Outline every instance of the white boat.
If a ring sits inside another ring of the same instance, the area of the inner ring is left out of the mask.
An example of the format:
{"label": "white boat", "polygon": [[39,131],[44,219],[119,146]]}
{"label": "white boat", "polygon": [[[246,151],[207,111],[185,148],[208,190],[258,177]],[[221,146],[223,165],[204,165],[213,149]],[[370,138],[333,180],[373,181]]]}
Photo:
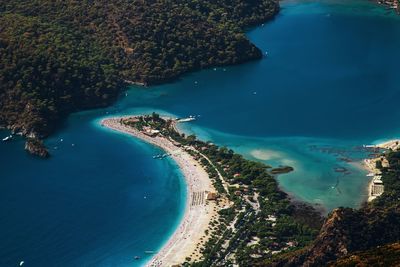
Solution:
{"label": "white boat", "polygon": [[364,148],[376,148],[376,145],[363,145]]}
{"label": "white boat", "polygon": [[14,137],[11,135],[8,136],[2,139],[3,142],[9,141]]}
{"label": "white boat", "polygon": [[24,261],[21,261],[19,264],[19,266],[22,266],[24,263]]}
{"label": "white boat", "polygon": [[196,120],[196,118],[194,117],[189,117],[187,118],[183,118],[176,121],[180,122],[188,122]]}

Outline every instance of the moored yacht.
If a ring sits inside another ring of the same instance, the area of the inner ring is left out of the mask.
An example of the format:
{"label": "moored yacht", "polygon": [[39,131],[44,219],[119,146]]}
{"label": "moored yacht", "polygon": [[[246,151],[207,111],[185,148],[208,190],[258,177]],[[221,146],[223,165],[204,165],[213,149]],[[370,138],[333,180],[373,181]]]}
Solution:
{"label": "moored yacht", "polygon": [[2,139],[3,142],[9,141],[14,137],[11,135],[8,136]]}

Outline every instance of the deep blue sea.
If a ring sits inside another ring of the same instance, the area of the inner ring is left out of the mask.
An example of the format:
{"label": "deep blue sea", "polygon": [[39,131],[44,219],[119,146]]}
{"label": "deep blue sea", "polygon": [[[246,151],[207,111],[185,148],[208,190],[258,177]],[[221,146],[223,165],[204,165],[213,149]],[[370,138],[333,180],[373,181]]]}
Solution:
{"label": "deep blue sea", "polygon": [[[367,173],[359,167],[359,161],[366,155],[357,148],[361,145],[400,136],[398,99],[400,99],[400,77],[398,67],[400,60],[400,17],[384,8],[367,1],[283,1],[281,12],[274,20],[249,31],[248,36],[267,56],[262,60],[231,67],[211,69],[186,75],[176,82],[151,88],[130,88],[115,105],[106,109],[83,112],[70,116],[63,127],[46,141],[53,155],[50,160],[39,160],[23,152],[23,139],[0,144],[0,267],[18,266],[23,259],[28,267],[63,267],[84,266],[117,267],[143,265],[151,256],[143,252],[149,250],[156,251],[163,245],[179,223],[185,205],[186,189],[184,181],[175,163],[169,160],[153,160],[152,155],[160,153],[158,149],[127,136],[106,130],[98,125],[99,120],[106,116],[147,113],[154,111],[175,116],[200,115],[195,122],[182,125],[183,130],[195,133],[200,138],[230,147],[251,159],[258,160],[274,166],[291,165],[296,171],[279,177],[280,186],[295,198],[317,204],[327,212],[338,206],[358,207],[366,198]],[[350,171],[346,174],[334,172],[340,166]],[[353,160],[351,164],[341,161],[343,157]],[[0,136],[6,136],[8,132],[0,131]],[[133,260],[136,255],[142,258],[138,261]]]}

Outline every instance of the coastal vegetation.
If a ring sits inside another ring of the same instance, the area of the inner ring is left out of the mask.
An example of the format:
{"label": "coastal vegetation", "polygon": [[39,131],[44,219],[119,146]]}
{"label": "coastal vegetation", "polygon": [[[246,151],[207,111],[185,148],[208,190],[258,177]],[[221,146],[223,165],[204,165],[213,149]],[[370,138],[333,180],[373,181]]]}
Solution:
{"label": "coastal vegetation", "polygon": [[235,263],[241,266],[251,266],[258,263],[262,259],[270,259],[275,255],[284,251],[291,251],[300,249],[307,245],[315,238],[322,223],[321,215],[308,205],[291,202],[287,194],[281,191],[275,178],[271,171],[271,167],[261,163],[248,160],[230,149],[199,140],[193,135],[186,136],[176,131],[174,120],[161,118],[158,114],[153,113],[152,115],[121,119],[121,123],[152,136],[161,135],[182,147],[203,165],[218,192],[220,198],[226,198],[230,204],[219,210],[219,217],[211,221],[209,230],[204,234],[209,236],[208,241],[202,246],[198,248],[202,255],[202,260],[194,262],[188,259],[185,265],[198,266],[228,265]]}
{"label": "coastal vegetation", "polygon": [[0,125],[10,125],[14,131],[21,132],[25,135],[33,135],[39,137],[44,137],[53,131],[58,120],[70,112],[90,107],[98,107],[103,106],[117,97],[119,85],[121,86],[116,69],[112,64],[95,44],[84,39],[82,34],[52,23],[44,22],[39,18],[8,13],[0,15]]}
{"label": "coastal vegetation", "polygon": [[346,266],[380,266],[384,267],[389,266],[397,266],[400,261],[400,243],[397,242],[392,244],[386,245],[361,252],[358,252],[342,258],[331,264],[329,266],[333,267]]}
{"label": "coastal vegetation", "polygon": [[242,266],[356,266],[361,264],[381,262],[376,266],[391,266],[398,260],[400,253],[398,242],[400,238],[400,151],[389,150],[379,157],[385,160],[385,164],[376,163],[382,174],[382,180],[385,186],[384,193],[360,209],[338,208],[331,212],[325,219],[313,208],[305,204],[295,202],[279,189],[271,167],[261,163],[247,160],[230,149],[198,140],[194,135],[186,136],[176,131],[175,120],[162,118],[156,113],[148,116],[138,117],[134,120],[122,119],[121,123],[139,130],[161,135],[172,140],[181,146],[200,162],[208,173],[220,197],[228,199],[228,205],[218,211],[219,217],[212,220],[205,236],[209,237],[207,242],[198,247],[202,255],[201,260],[193,261],[188,257],[184,265],[191,266],[225,266],[235,264]]}
{"label": "coastal vegetation", "polygon": [[274,16],[279,10],[278,0],[193,1],[129,1],[125,0],[113,1],[74,1],[25,0],[21,1],[0,1],[0,126],[40,139],[50,134],[69,113],[84,109],[102,107],[111,103],[115,100],[126,83],[148,85],[170,80],[186,72],[207,67],[241,63],[248,60],[261,58],[262,54],[260,50],[248,41],[243,32],[244,28],[264,21]]}
{"label": "coastal vegetation", "polygon": [[[301,265],[314,266],[320,266],[329,262],[331,266],[394,266],[400,256],[400,251],[398,243],[400,237],[400,151],[393,151],[389,150],[381,156],[387,159],[388,163],[384,168],[378,161],[376,166],[380,169],[385,189],[383,194],[359,210],[348,208],[339,208],[334,210],[326,219],[317,238],[308,246],[302,250],[280,255],[271,261],[263,261],[262,264],[278,266],[297,266]],[[379,264],[371,264],[375,262],[379,262]]]}

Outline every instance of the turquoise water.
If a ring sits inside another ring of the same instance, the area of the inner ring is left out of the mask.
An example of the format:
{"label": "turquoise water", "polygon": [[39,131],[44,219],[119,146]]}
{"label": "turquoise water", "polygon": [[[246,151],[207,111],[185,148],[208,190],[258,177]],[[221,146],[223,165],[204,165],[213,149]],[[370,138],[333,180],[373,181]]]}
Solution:
{"label": "turquoise water", "polygon": [[[356,165],[366,154],[358,149],[360,145],[398,136],[400,132],[396,123],[400,117],[398,107],[400,77],[397,66],[400,61],[400,19],[385,9],[367,1],[286,1],[276,19],[249,32],[248,37],[269,55],[262,60],[232,67],[212,69],[187,75],[177,82],[151,88],[132,88],[111,108],[74,114],[60,130],[47,141],[53,155],[49,161],[38,160],[24,153],[22,140],[0,144],[0,267],[17,266],[22,259],[27,266],[135,266],[143,264],[150,256],[143,253],[147,250],[158,250],[174,230],[181,218],[186,197],[185,184],[175,163],[168,160],[153,160],[151,156],[158,153],[158,149],[118,133],[111,132],[98,126],[98,120],[105,116],[156,111],[175,116],[201,115],[196,122],[181,126],[186,131],[195,133],[200,137],[232,148],[249,158],[262,161],[272,165],[292,165],[296,171],[279,177],[281,186],[296,198],[317,204],[327,211],[339,206],[358,207],[365,198],[367,179],[365,172]],[[334,172],[336,167],[347,167],[348,174]],[[338,159],[344,157],[353,161],[350,165]],[[143,257],[139,262],[132,259],[136,255]]]}
{"label": "turquoise water", "polygon": [[[148,250],[157,251],[172,233],[182,217],[186,196],[185,184],[177,165],[171,160],[153,160],[152,156],[161,150],[122,134],[116,134],[95,124],[95,119],[100,115],[96,112],[88,112],[72,116],[63,129],[46,142],[50,148],[53,156],[48,160],[38,160],[26,154],[23,150],[23,140],[17,140],[9,143],[1,144],[0,216],[0,267],[17,266],[22,259],[26,266],[131,266],[143,264],[152,256],[144,253]],[[136,255],[142,260],[133,260]]]}

